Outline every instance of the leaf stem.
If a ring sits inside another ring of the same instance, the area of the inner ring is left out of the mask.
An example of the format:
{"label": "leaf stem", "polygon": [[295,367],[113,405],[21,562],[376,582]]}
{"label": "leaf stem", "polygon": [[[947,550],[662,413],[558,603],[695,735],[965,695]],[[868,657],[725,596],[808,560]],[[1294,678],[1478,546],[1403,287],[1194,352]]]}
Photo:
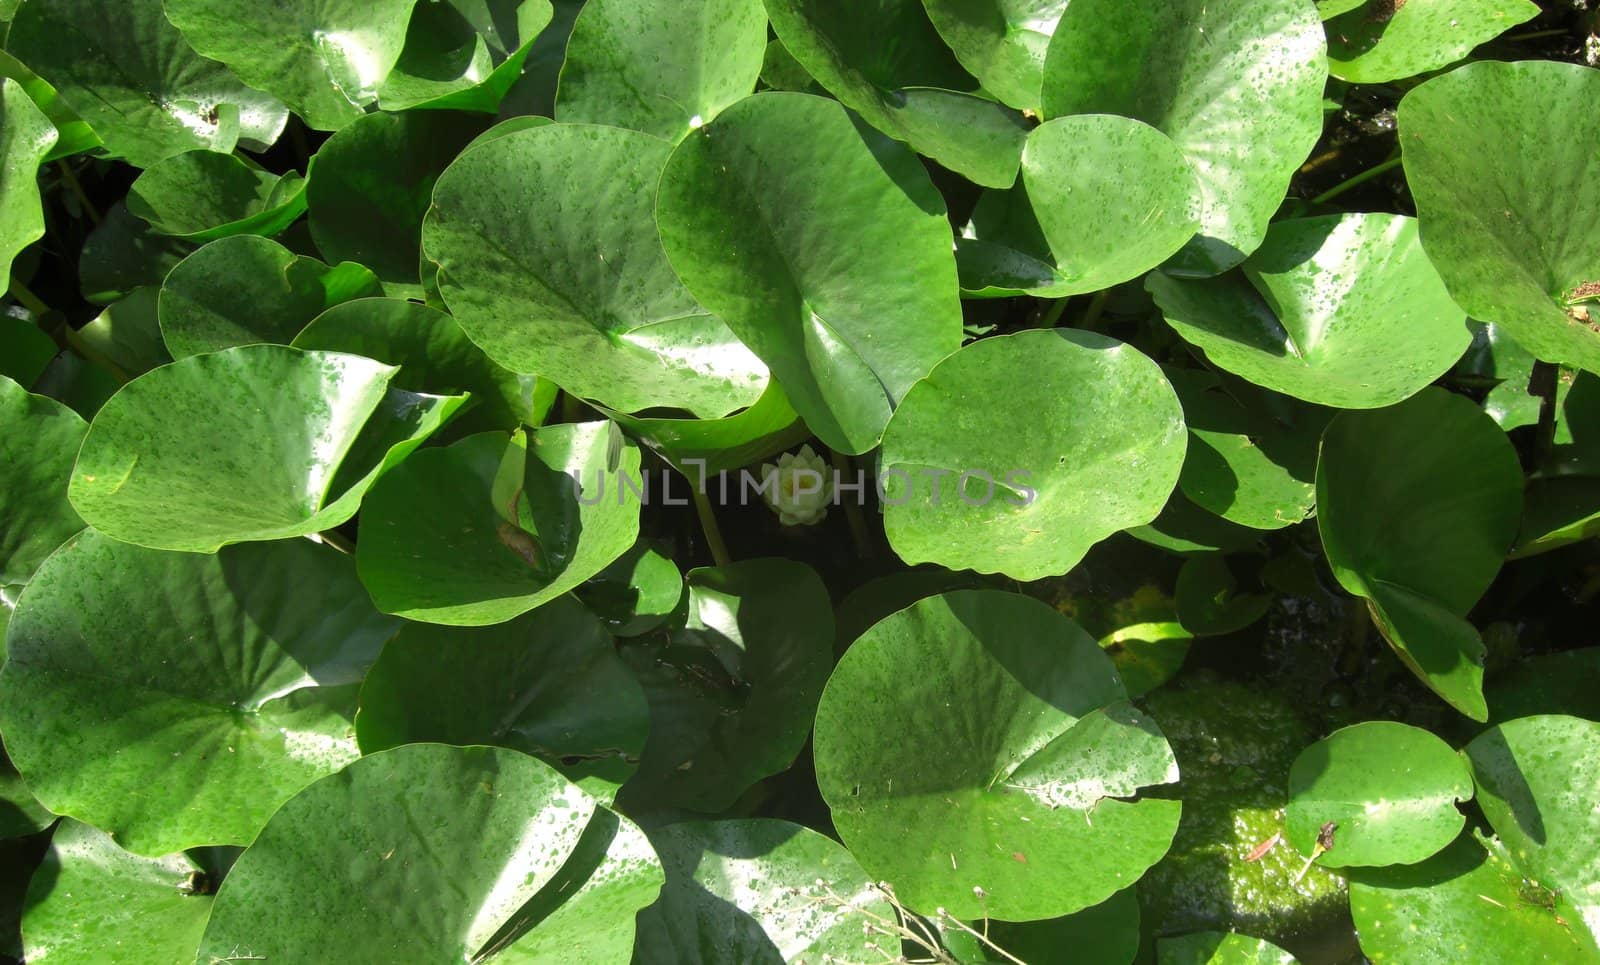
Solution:
{"label": "leaf stem", "polygon": [[71,168],[64,159],[58,159],[56,163],[63,180],[75,196],[93,224],[97,226],[101,224],[102,218],[96,207],[90,200]]}
{"label": "leaf stem", "polygon": [[33,293],[24,283],[14,275],[10,279],[9,294],[14,298],[36,317],[41,319],[53,310]]}
{"label": "leaf stem", "polygon": [[1357,174],[1311,199],[1310,204],[1315,205],[1326,203],[1339,196],[1402,165],[1402,158],[1397,156]]}
{"label": "leaf stem", "polygon": [[1055,327],[1064,313],[1070,298],[1062,297],[1054,301],[1029,327],[1035,329],[1049,329]]}
{"label": "leaf stem", "polygon": [[353,543],[341,534],[333,530],[327,530],[313,534],[317,540],[348,556],[355,556],[355,547]]}
{"label": "leaf stem", "polygon": [[1109,298],[1110,292],[1108,288],[1095,293],[1090,302],[1081,321],[1077,327],[1084,330],[1094,330],[1102,315]]}
{"label": "leaf stem", "polygon": [[692,495],[703,533],[715,564],[720,567],[730,565],[731,559],[709,500],[701,485],[696,484],[691,487]]}
{"label": "leaf stem", "polygon": [[[858,500],[842,501],[852,538],[859,557],[864,560],[871,558],[873,554],[870,535]],[[850,474],[853,468],[849,456],[830,449],[831,461],[835,470],[835,499],[838,499],[837,488],[838,476]]]}

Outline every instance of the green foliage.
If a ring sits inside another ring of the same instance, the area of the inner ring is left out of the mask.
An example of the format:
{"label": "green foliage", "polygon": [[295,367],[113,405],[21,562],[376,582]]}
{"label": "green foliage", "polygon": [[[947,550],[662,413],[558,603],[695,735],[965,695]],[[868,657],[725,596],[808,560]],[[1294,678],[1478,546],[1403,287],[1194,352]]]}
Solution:
{"label": "green foliage", "polygon": [[0,962],[690,963],[897,962],[1130,965],[1600,961],[1600,663],[1591,614],[1600,587],[1600,72],[1593,4],[1515,0],[0,0],[0,812]]}

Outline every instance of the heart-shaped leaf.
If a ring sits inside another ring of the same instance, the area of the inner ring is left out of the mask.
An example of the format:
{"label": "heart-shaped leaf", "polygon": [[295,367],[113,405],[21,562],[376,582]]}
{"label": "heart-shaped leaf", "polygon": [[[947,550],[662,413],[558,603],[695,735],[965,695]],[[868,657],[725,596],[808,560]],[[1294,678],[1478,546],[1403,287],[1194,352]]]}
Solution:
{"label": "heart-shaped leaf", "polygon": [[110,5],[94,0],[27,0],[17,11],[6,37],[6,49],[55,87],[64,101],[99,135],[107,150],[139,167],[148,167],[166,157],[197,148],[229,153],[237,142],[263,150],[279,137],[288,116],[282,102],[248,86],[224,66],[197,53],[166,17],[162,0],[124,0]]}
{"label": "heart-shaped leaf", "polygon": [[1244,263],[1242,272],[1219,278],[1186,281],[1154,273],[1145,282],[1169,324],[1216,365],[1259,385],[1317,404],[1346,408],[1377,408],[1404,400],[1449,370],[1472,341],[1463,311],[1455,305],[1418,242],[1416,220],[1389,214],[1353,214],[1278,222],[1269,229],[1259,250]]}
{"label": "heart-shaped leaf", "polygon": [[0,278],[9,279],[11,265],[17,254],[44,235],[45,227],[35,175],[39,167],[57,140],[56,129],[16,81],[6,77],[0,90],[0,170],[4,176],[0,184]]}
{"label": "heart-shaped leaf", "polygon": [[1203,553],[1188,558],[1179,572],[1174,591],[1176,613],[1182,629],[1192,636],[1227,635],[1249,626],[1264,616],[1275,601],[1270,594],[1241,592],[1238,581],[1225,555],[1218,553]]}
{"label": "heart-shaped leaf", "polygon": [[[1136,879],[1165,853],[1179,822],[1178,801],[1133,798],[1146,786],[1173,782],[1179,777],[1172,751],[1156,726],[1132,708],[1109,659],[1082,629],[1036,600],[995,590],[955,591],[918,602],[876,624],[851,646],[830,679],[817,714],[815,741],[818,783],[843,840],[870,875],[891,881],[909,909],[945,908],[958,917],[1027,920],[1058,916],[1097,904]],[[916,741],[881,741],[880,734],[917,734]]]}
{"label": "heart-shaped leaf", "polygon": [[183,853],[151,858],[134,855],[119,848],[111,837],[85,824],[66,818],[52,835],[50,848],[32,879],[22,921],[24,946],[28,959],[83,965],[105,962],[111,948],[133,950],[150,960],[192,961],[210,912],[215,885],[201,866]]}
{"label": "heart-shaped leaf", "polygon": [[[626,965],[633,946],[635,912],[655,901],[665,876],[643,833],[535,758],[507,749],[417,743],[366,757],[310,787],[283,806],[235,865],[218,892],[199,952],[203,962],[252,955],[275,961],[317,961],[333,949],[350,961],[579,961],[601,965]],[[322,914],[306,915],[306,895],[316,894]]]}
{"label": "heart-shaped leaf", "polygon": [[1341,412],[1325,431],[1317,471],[1318,523],[1326,556],[1336,578],[1347,591],[1366,598],[1375,621],[1403,662],[1449,704],[1478,721],[1488,717],[1482,689],[1484,647],[1476,629],[1463,618],[1492,582],[1516,533],[1521,510],[1522,473],[1515,451],[1499,427],[1467,398],[1428,388],[1405,402],[1382,410]]}
{"label": "heart-shaped leaf", "polygon": [[[519,434],[485,433],[462,440],[447,448],[430,448],[417,453],[379,481],[368,496],[361,517],[357,553],[360,576],[380,609],[414,620],[458,626],[478,626],[504,622],[578,587],[630,548],[637,538],[641,497],[628,487],[642,483],[638,448],[626,443],[615,466],[609,466],[605,422],[553,426]],[[429,506],[429,513],[419,517],[416,506]]]}
{"label": "heart-shaped leaf", "polygon": [[697,961],[734,961],[751,965],[776,965],[799,961],[858,961],[899,952],[898,943],[875,933],[863,934],[867,914],[892,920],[895,913],[848,852],[834,840],[800,825],[768,818],[670,824],[651,833],[650,839],[663,863],[667,879],[659,900],[640,913],[637,961],[643,965]]}
{"label": "heart-shaped leaf", "polygon": [[35,570],[53,550],[85,525],[67,499],[67,485],[77,453],[88,427],[72,410],[48,398],[30,393],[9,378],[0,378],[0,453],[0,586],[27,583]]}
{"label": "heart-shaped leaf", "polygon": [[677,807],[712,813],[728,808],[754,783],[789,767],[805,743],[831,661],[834,630],[827,590],[811,568],[790,559],[754,559],[723,566],[691,570],[686,576],[687,606],[681,621],[624,645],[622,655],[643,685],[651,706],[651,730],[638,773],[620,794],[622,803],[633,812]]}
{"label": "heart-shaped leaf", "polygon": [[877,0],[867,4],[825,0],[765,0],[774,32],[806,72],[874,127],[982,186],[1007,187],[1015,181],[1026,128],[1022,116],[991,100],[965,92],[977,86],[951,54],[928,19],[920,0]]}
{"label": "heart-shaped leaf", "polygon": [[190,357],[153,370],[126,385],[100,410],[85,439],[68,490],[73,507],[90,525],[121,540],[164,549],[209,553],[230,542],[286,538],[332,528],[353,516],[370,484],[438,429],[466,401],[464,396],[427,396],[386,388],[396,369],[358,356],[256,345]]}
{"label": "heart-shaped leaf", "polygon": [[389,112],[415,108],[469,110],[493,113],[520,76],[536,39],[550,22],[554,11],[548,0],[448,0],[420,3],[412,13],[401,55],[378,92],[380,107]]}
{"label": "heart-shaped leaf", "polygon": [[1209,931],[1192,933],[1178,937],[1159,939],[1157,943],[1157,965],[1295,965],[1298,960],[1283,949],[1265,940],[1235,933]]}
{"label": "heart-shaped leaf", "polygon": [[251,0],[164,0],[166,15],[195,50],[230,67],[246,83],[279,97],[314,130],[337,130],[362,115],[400,56],[415,0],[282,0],[267,6]]}
{"label": "heart-shaped leaf", "polygon": [[234,155],[196,149],[166,158],[142,173],[130,189],[127,201],[131,213],[149,222],[156,231],[189,241],[200,242],[238,234],[273,236],[285,229],[305,211],[304,181],[296,171],[276,176]]}
{"label": "heart-shaped leaf", "polygon": [[1356,84],[1378,84],[1435,71],[1463,58],[1477,46],[1538,15],[1541,9],[1529,0],[1434,0],[1410,4],[1403,0],[1358,0],[1353,9],[1330,18],[1325,11],[1331,74]]}
{"label": "heart-shaped leaf", "polygon": [[494,627],[466,629],[409,623],[388,643],[363,683],[356,732],[362,751],[368,754],[404,744],[433,742],[462,745],[485,744],[512,748],[542,759],[597,798],[609,802],[630,774],[644,746],[650,718],[645,696],[616,653],[612,640],[598,621],[571,597],[560,597],[525,615]]}
{"label": "heart-shaped leaf", "polygon": [[108,831],[129,851],[155,857],[202,844],[248,844],[277,806],[313,780],[357,757],[350,721],[360,678],[399,623],[374,611],[347,557],[301,539],[237,546],[216,555],[163,552],[123,543],[91,530],[63,546],[38,571],[19,603],[9,630],[9,653],[0,681],[0,726],[16,767],[45,806]]}
{"label": "heart-shaped leaf", "polygon": [[158,310],[164,343],[176,359],[229,348],[260,343],[287,344],[310,321],[331,306],[350,299],[382,294],[376,278],[363,266],[347,262],[331,267],[309,256],[295,254],[273,240],[241,234],[207,244],[175,266],[162,284]]}
{"label": "heart-shaped leaf", "polygon": [[[495,360],[514,371],[540,374],[575,394],[627,412],[661,406],[682,408],[702,417],[719,417],[757,400],[766,378],[765,367],[719,320],[706,312],[674,277],[653,227],[653,191],[671,148],[663,141],[638,132],[590,125],[552,125],[521,131],[479,144],[456,161],[439,180],[423,235],[428,257],[440,265],[441,293],[465,331]],[[544,203],[527,204],[528,197],[547,199]]]}
{"label": "heart-shaped leaf", "polygon": [[811,431],[795,412],[783,391],[775,381],[769,380],[763,394],[749,407],[721,419],[660,418],[636,416],[605,409],[606,414],[629,432],[631,436],[682,472],[693,482],[699,482],[702,472],[708,476],[748,466],[800,444],[811,436]]}
{"label": "heart-shaped leaf", "polygon": [[[1523,348],[1542,359],[1600,372],[1600,320],[1580,303],[1600,299],[1600,235],[1577,227],[1600,219],[1600,179],[1589,175],[1600,148],[1600,115],[1592,107],[1600,98],[1600,72],[1578,65],[1528,61],[1469,65],[1421,85],[1403,99],[1398,115],[1407,181],[1416,202],[1424,247],[1454,298],[1473,317],[1502,326]],[[1523,155],[1505,148],[1515,144],[1548,144],[1549,149]]]}
{"label": "heart-shaped leaf", "polygon": [[1200,233],[1167,268],[1182,275],[1212,276],[1237,264],[1258,247],[1291,179],[1321,135],[1326,59],[1322,25],[1311,0],[1253,0],[1224,4],[1206,0],[1179,0],[1130,6],[1123,0],[1072,0],[1054,31],[1045,66],[1043,105],[1047,116],[1093,113],[1118,114],[1144,121],[1168,135],[1187,156],[1198,178],[1203,199]]}
{"label": "heart-shaped leaf", "polygon": [[1200,196],[1194,172],[1177,146],[1163,133],[1139,121],[1111,115],[1086,115],[1053,119],[1030,133],[1022,158],[1022,176],[1036,217],[1052,252],[1058,281],[1048,289],[1050,296],[1061,296],[1097,291],[1143,274],[1180,250],[1199,228]]}
{"label": "heart-shaped leaf", "polygon": [[[886,532],[895,551],[909,563],[927,562],[1030,580],[1067,573],[1094,544],[1116,532],[1153,521],[1175,486],[1184,459],[1185,431],[1178,399],[1157,365],[1132,347],[1095,333],[1063,329],[983,339],[948,357],[908,393],[884,434],[882,466]],[[1053,412],[1048,423],[1026,420],[997,424],[992,415],[999,409],[1018,413]],[[1099,440],[1117,438],[1114,449]]]}
{"label": "heart-shaped leaf", "polygon": [[556,117],[560,122],[605,124],[640,131],[674,142],[706,123],[731,104],[754,91],[766,49],[766,13],[760,0],[593,0],[584,4],[569,40],[556,101]]}
{"label": "heart-shaped leaf", "polygon": [[[1290,773],[1286,821],[1287,841],[1304,855],[1313,855],[1325,867],[1414,864],[1439,852],[1458,836],[1466,820],[1455,804],[1473,797],[1473,778],[1451,746],[1428,731],[1397,722],[1369,721],[1340,729],[1299,754]],[[1332,848],[1317,849],[1320,829],[1333,822]]]}
{"label": "heart-shaped leaf", "polygon": [[[672,265],[692,293],[765,362],[807,424],[829,447],[856,455],[875,447],[893,408],[913,383],[960,344],[961,312],[944,204],[913,155],[889,142],[870,149],[839,104],[804,94],[766,93],[739,102],[677,146],[662,176],[658,212],[661,236]],[[872,258],[841,258],[842,252],[873,252]]]}
{"label": "heart-shaped leaf", "polygon": [[648,541],[642,540],[577,591],[576,595],[590,611],[604,622],[607,630],[619,637],[639,636],[663,624],[677,609],[683,597],[683,577],[673,559],[656,550]]}
{"label": "heart-shaped leaf", "polygon": [[318,151],[310,167],[307,194],[309,228],[319,250],[330,260],[355,262],[370,268],[392,295],[414,297],[422,295],[421,264],[422,227],[440,174],[489,124],[483,116],[447,111],[423,111],[403,114],[376,113],[359,118],[333,136]]}
{"label": "heart-shaped leaf", "polygon": [[965,68],[976,77],[987,91],[1014,107],[1039,113],[1046,55],[1050,40],[1069,0],[923,0],[929,18]]}

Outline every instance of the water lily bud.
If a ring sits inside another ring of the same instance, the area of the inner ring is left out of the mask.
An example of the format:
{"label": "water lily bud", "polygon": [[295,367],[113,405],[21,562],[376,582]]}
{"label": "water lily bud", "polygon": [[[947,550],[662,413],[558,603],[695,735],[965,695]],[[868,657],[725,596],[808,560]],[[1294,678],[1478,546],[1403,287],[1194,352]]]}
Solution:
{"label": "water lily bud", "polygon": [[784,453],[776,465],[768,463],[761,467],[761,480],[764,485],[770,478],[774,484],[770,487],[763,485],[761,498],[778,514],[782,526],[813,525],[823,519],[832,496],[831,480],[825,463],[808,444],[797,453]]}

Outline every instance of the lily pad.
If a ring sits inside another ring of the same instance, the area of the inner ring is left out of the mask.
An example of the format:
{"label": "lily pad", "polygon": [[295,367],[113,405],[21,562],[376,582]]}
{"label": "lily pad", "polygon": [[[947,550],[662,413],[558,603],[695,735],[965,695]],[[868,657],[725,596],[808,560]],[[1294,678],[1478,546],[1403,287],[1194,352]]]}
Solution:
{"label": "lily pad", "polygon": [[[37,801],[20,776],[5,757],[0,756],[0,841],[32,835],[48,827],[56,820],[56,816]],[[4,615],[0,620],[8,620],[11,607],[10,603],[0,602]],[[0,661],[4,660],[4,648],[0,645]],[[0,621],[0,634],[4,633],[5,625]]]}
{"label": "lily pad", "polygon": [[1199,234],[1166,268],[1184,276],[1213,276],[1239,263],[1259,246],[1296,170],[1301,166],[1321,134],[1326,61],[1323,27],[1311,0],[1250,0],[1222,5],[1211,0],[1182,0],[1130,6],[1123,0],[1071,0],[1055,29],[1045,64],[1043,106],[1047,116],[1094,113],[1119,114],[1149,123],[1170,137],[1185,154],[1198,177],[1203,201]]}
{"label": "lily pad", "polygon": [[1248,627],[1266,614],[1275,600],[1270,594],[1243,592],[1226,556],[1218,553],[1204,553],[1190,557],[1180,569],[1174,591],[1176,611],[1181,627],[1191,635],[1202,636],[1229,634]]}
{"label": "lily pad", "polygon": [[332,137],[318,150],[309,169],[307,193],[308,224],[319,251],[330,260],[354,262],[369,267],[392,295],[414,297],[422,295],[421,270],[422,227],[438,178],[465,147],[488,128],[489,120],[481,115],[447,111],[424,111],[399,114],[377,113],[358,118]]}
{"label": "lily pad", "polygon": [[32,879],[22,921],[24,948],[28,959],[86,965],[105,962],[117,952],[151,960],[192,961],[210,912],[215,885],[198,863],[182,853],[153,858],[134,855],[119,848],[109,835],[69,818],[52,833],[51,846]]}
{"label": "lily pad", "polygon": [[678,807],[704,812],[722,812],[758,781],[789,768],[806,741],[831,662],[834,628],[827,590],[811,568],[789,559],[752,559],[724,566],[694,569],[686,575],[687,601],[684,616],[672,625],[623,646],[622,655],[643,685],[651,707],[651,730],[637,775],[624,787],[619,799],[630,812]]}
{"label": "lily pad", "polygon": [[290,226],[305,210],[304,181],[296,171],[276,176],[233,155],[197,149],[168,157],[142,173],[130,188],[127,200],[130,212],[150,223],[156,231],[188,241],[201,242],[238,234],[273,236]]}
{"label": "lily pad", "polygon": [[[795,412],[780,386],[770,378],[761,396],[749,407],[720,419],[700,419],[636,416],[607,409],[601,409],[642,445],[646,446],[693,481],[750,465],[798,445],[811,436],[811,431]],[[736,485],[736,479],[730,477],[729,486]]]}
{"label": "lily pad", "polygon": [[6,49],[52,85],[63,99],[99,136],[108,151],[138,167],[148,167],[169,156],[195,149],[230,152],[237,142],[263,150],[277,140],[288,118],[284,105],[270,95],[248,86],[221,64],[198,54],[167,18],[162,0],[127,0],[110,5],[95,0],[29,0],[19,8],[6,36]]}
{"label": "lily pad", "polygon": [[607,630],[619,637],[639,636],[661,625],[676,611],[683,596],[683,577],[673,559],[656,550],[648,541],[643,540],[576,591],[577,598],[605,623]]}
{"label": "lily pad", "polygon": [[1186,281],[1154,273],[1145,282],[1169,324],[1217,365],[1256,384],[1312,403],[1343,408],[1378,408],[1404,400],[1448,371],[1472,342],[1464,312],[1455,305],[1418,241],[1416,220],[1389,214],[1351,214],[1278,222],[1269,229],[1259,251],[1245,261],[1242,273],[1211,279]]}
{"label": "lily pad", "polygon": [[1329,48],[1330,72],[1336,77],[1358,84],[1375,84],[1408,78],[1443,68],[1467,56],[1476,47],[1537,16],[1541,9],[1529,0],[1437,0],[1414,3],[1398,0],[1363,0],[1353,9],[1326,20]]}
{"label": "lily pad", "polygon": [[390,384],[396,387],[435,394],[471,393],[485,417],[472,420],[486,427],[511,428],[524,424],[540,424],[555,398],[556,390],[552,383],[529,376],[519,376],[491,361],[462,331],[450,315],[417,303],[393,298],[360,298],[333,306],[316,317],[293,338],[292,346],[306,350],[351,353],[400,367]]}
{"label": "lily pad", "polygon": [[1413,864],[1438,853],[1459,835],[1466,818],[1455,804],[1473,798],[1472,776],[1452,747],[1428,731],[1396,722],[1370,721],[1343,728],[1302,751],[1290,771],[1286,826],[1288,842],[1305,855],[1314,855],[1321,827],[1334,822],[1333,845],[1315,859],[1325,867]]}
{"label": "lily pad", "polygon": [[[1535,357],[1600,372],[1600,321],[1573,309],[1578,303],[1600,297],[1600,234],[1573,228],[1600,219],[1600,178],[1588,176],[1595,157],[1600,156],[1600,113],[1591,109],[1600,97],[1600,72],[1577,65],[1529,60],[1517,63],[1488,62],[1469,65],[1421,85],[1406,96],[1397,112],[1406,177],[1417,205],[1424,247],[1456,302],[1474,317],[1498,325]],[[1526,156],[1506,152],[1506,144],[1548,144],[1551,149]]]}
{"label": "lily pad", "polygon": [[275,809],[308,783],[357,757],[350,721],[361,676],[399,623],[374,611],[347,557],[301,539],[237,546],[216,555],[162,552],[122,543],[91,529],[62,547],[35,574],[11,619],[8,659],[0,676],[0,726],[14,762],[42,804],[107,831],[127,850],[154,857],[201,845],[248,844]]}
{"label": "lily pad", "polygon": [[924,0],[929,18],[965,68],[981,81],[985,89],[1013,107],[1039,113],[1048,44],[1069,0]]}
{"label": "lily pad", "polygon": [[[875,447],[892,410],[912,385],[961,342],[961,310],[944,202],[913,155],[891,143],[870,149],[842,106],[812,95],[778,92],[747,97],[678,145],[662,176],[658,209],[661,238],[674,268],[690,291],[764,361],[809,427],[832,449],[857,455]],[[866,258],[839,258],[846,252],[873,252]]]}
{"label": "lily pad", "polygon": [[970,923],[981,930],[986,926],[992,945],[979,942],[969,933],[947,925],[940,936],[946,947],[966,963],[1015,964],[1015,958],[1034,964],[1058,961],[1064,950],[1070,949],[1074,957],[1104,965],[1131,965],[1140,947],[1140,910],[1134,887],[1118,892],[1104,902],[1067,916],[1035,922],[1007,922],[992,920]]}
{"label": "lily pad", "polygon": [[1006,188],[1015,181],[1027,128],[1021,115],[979,95],[966,93],[977,86],[944,44],[918,0],[878,0],[869,4],[824,0],[766,0],[767,9],[775,35],[809,75],[872,126],[978,184]]}
{"label": "lily pad", "polygon": [[[958,917],[1027,920],[1054,917],[1098,904],[1134,881],[1165,853],[1177,828],[1181,805],[1176,801],[1134,798],[1142,787],[1173,782],[1179,777],[1171,749],[1155,724],[1132,708],[1107,655],[1076,625],[1036,600],[996,590],[955,591],[918,602],[874,625],[847,651],[830,680],[817,713],[815,749],[819,785],[841,837],[869,874],[892,882],[907,908],[929,912],[942,906]],[[917,734],[915,741],[880,741],[880,734]]]}
{"label": "lily pad", "polygon": [[88,425],[70,409],[50,399],[30,393],[8,377],[0,380],[0,478],[0,586],[27,583],[35,570],[53,550],[85,525],[67,498],[67,483]]}
{"label": "lily pad", "polygon": [[846,849],[828,837],[797,824],[763,817],[735,820],[677,823],[653,831],[649,836],[666,870],[666,883],[657,902],[640,913],[637,962],[642,964],[691,962],[738,962],[744,965],[775,965],[800,961],[864,961],[899,953],[898,941],[862,933],[867,914],[893,920],[895,912]]}
{"label": "lily pad", "polygon": [[36,172],[58,138],[56,129],[15,80],[6,77],[0,90],[0,176],[0,263],[0,278],[9,281],[11,265],[17,254],[44,235],[45,226],[36,180]]}
{"label": "lily pad", "polygon": [[74,346],[88,358],[125,381],[173,360],[166,347],[160,330],[158,310],[159,288],[141,287],[105,308],[99,316],[77,331]]}
{"label": "lily pad", "polygon": [[[639,451],[626,442],[614,469],[608,466],[608,435],[602,422],[558,425],[516,434],[483,433],[448,446],[416,452],[369,492],[361,518],[356,556],[362,579],[379,608],[413,620],[457,626],[479,626],[504,622],[558,597],[597,574],[636,542],[641,501],[623,481],[640,482]],[[429,506],[429,512],[419,516],[417,506]]]}
{"label": "lily pad", "polygon": [[36,383],[60,350],[54,339],[32,321],[0,314],[0,357],[0,376],[13,381],[26,388]]}
{"label": "lily pad", "polygon": [[554,10],[547,0],[432,0],[418,4],[412,13],[401,55],[378,92],[379,105],[386,111],[401,111],[415,108],[472,110],[493,113],[521,74],[536,39],[551,21]]}
{"label": "lily pad", "polygon": [[[625,965],[632,951],[635,913],[655,900],[665,877],[643,833],[532,757],[507,749],[417,743],[372,755],[313,785],[283,806],[233,868],[218,892],[199,952],[203,961],[254,955],[277,961],[316,961],[333,948],[350,961],[578,961],[600,965]],[[305,914],[306,895],[316,894],[322,914]],[[447,880],[448,889],[427,886]]]}
{"label": "lily pad", "polygon": [[576,20],[568,45],[556,101],[556,118],[559,122],[604,124],[640,131],[674,142],[713,119],[723,109],[754,91],[766,50],[766,12],[760,0],[588,0]]}
{"label": "lily pad", "polygon": [[1335,577],[1347,591],[1367,599],[1374,619],[1399,657],[1427,686],[1461,712],[1479,721],[1488,717],[1482,691],[1484,647],[1477,630],[1464,618],[1496,576],[1516,534],[1521,510],[1522,474],[1516,452],[1499,427],[1467,398],[1429,388],[1403,403],[1381,410],[1343,412],[1328,425],[1317,470],[1318,522],[1324,548]]}
{"label": "lily pad", "polygon": [[1030,133],[1022,158],[1022,175],[1032,207],[1052,252],[1059,281],[1049,289],[1052,297],[1099,291],[1143,274],[1181,249],[1199,229],[1200,195],[1194,172],[1177,146],[1160,131],[1136,120],[1106,114],[1055,118]]}
{"label": "lily pad", "polygon": [[305,325],[328,308],[345,300],[382,294],[376,278],[363,266],[347,262],[331,267],[309,256],[295,254],[276,242],[251,235],[239,235],[208,243],[174,267],[163,282],[157,306],[164,343],[176,359],[238,346],[262,343],[287,344]]}
{"label": "lily pad", "polygon": [[335,131],[359,117],[376,99],[378,90],[400,57],[415,0],[284,0],[267,6],[251,0],[164,0],[166,15],[198,53],[228,65],[247,84],[279,97],[313,129]]}
{"label": "lily pad", "polygon": [[1227,932],[1198,932],[1176,937],[1162,938],[1157,941],[1157,965],[1294,965],[1298,960],[1283,949],[1263,939]]}
{"label": "lily pad", "polygon": [[643,692],[616,654],[613,642],[597,619],[570,597],[560,597],[525,615],[494,627],[468,629],[409,623],[389,642],[364,681],[355,732],[364,754],[412,743],[482,744],[512,748],[542,759],[595,797],[608,802],[634,769],[649,729],[649,712]]}
{"label": "lily pad", "polygon": [[[0,51],[0,75],[15,80],[35,105],[48,119],[57,133],[56,141],[44,157],[45,162],[88,152],[102,146],[101,140],[79,116],[60,97],[56,89],[9,53]],[[11,5],[14,10],[21,0],[16,0]]]}
{"label": "lily pad", "polygon": [[477,146],[457,160],[439,180],[423,234],[427,256],[440,265],[441,293],[465,331],[495,360],[514,371],[540,374],[575,394],[630,413],[652,407],[678,407],[702,417],[719,417],[758,399],[765,381],[765,367],[720,321],[698,305],[672,273],[653,226],[653,187],[672,148],[643,133],[590,125],[551,125],[509,134]]}
{"label": "lily pad", "polygon": [[195,249],[193,244],[156,233],[145,221],[130,214],[125,202],[119,201],[107,209],[100,224],[91,231],[83,246],[78,265],[80,285],[86,300],[98,304],[108,304],[124,298],[141,287],[159,288],[168,272]]}
{"label": "lily pad", "polygon": [[[893,549],[908,563],[926,562],[1029,580],[1067,573],[1095,543],[1117,532],[1154,521],[1175,486],[1183,462],[1186,436],[1178,398],[1156,364],[1132,347],[1095,333],[1064,329],[983,339],[950,356],[908,393],[883,436],[885,527]],[[1047,423],[1023,418],[1008,425],[994,422],[996,411],[1052,414]]]}
{"label": "lily pad", "polygon": [[1593,845],[1600,836],[1600,815],[1594,806],[1592,789],[1600,785],[1600,722],[1546,714],[1502,723],[1474,739],[1463,751],[1478,785],[1478,803],[1524,877],[1559,895],[1565,904],[1576,911],[1592,943],[1600,939],[1600,854]]}
{"label": "lily pad", "polygon": [[191,357],[150,371],[121,388],[96,416],[79,454],[68,491],[74,509],[94,527],[121,540],[164,549],[209,553],[230,542],[287,538],[331,528],[351,518],[370,484],[438,429],[466,401],[464,396],[425,396],[387,387],[396,369],[358,356],[258,345]]}

